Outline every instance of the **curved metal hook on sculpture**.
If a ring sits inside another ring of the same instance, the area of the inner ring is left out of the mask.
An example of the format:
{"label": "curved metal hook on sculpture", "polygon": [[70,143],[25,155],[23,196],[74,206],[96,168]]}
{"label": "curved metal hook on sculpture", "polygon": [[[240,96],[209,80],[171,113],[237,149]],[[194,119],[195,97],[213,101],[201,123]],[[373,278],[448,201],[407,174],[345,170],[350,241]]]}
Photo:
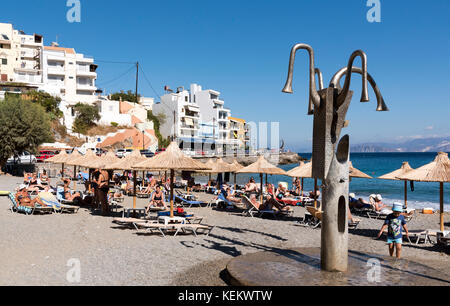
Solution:
{"label": "curved metal hook on sculpture", "polygon": [[[368,81],[373,89],[377,99],[377,111],[389,111],[389,109],[385,103],[384,99],[375,81],[369,73],[367,73],[367,75]],[[347,74],[348,68],[349,67],[344,67],[335,74],[332,79],[330,85],[330,87],[335,87],[333,88],[341,89],[340,82],[343,76]],[[352,73],[357,73],[363,75],[363,71],[361,68],[357,67],[352,67]]]}
{"label": "curved metal hook on sculpture", "polygon": [[[323,90],[324,88],[323,76],[321,71],[319,68],[315,68],[315,75],[317,75],[319,84],[319,90]],[[309,102],[308,115],[313,115],[314,113],[314,104],[311,96],[310,95]]]}
{"label": "curved metal hook on sculpture", "polygon": [[[367,81],[367,57],[365,53],[361,50],[356,50],[351,56],[346,70],[351,70],[353,66],[353,63],[356,57],[361,57],[362,65],[362,91],[361,102],[368,102],[369,100]],[[344,102],[346,98],[349,91],[351,80],[351,74],[347,74],[343,88],[337,99],[337,107],[340,107]]]}
{"label": "curved metal hook on sculpture", "polygon": [[289,65],[288,76],[286,84],[282,92],[289,93],[293,93],[292,87],[293,75],[295,59],[296,52],[301,49],[307,50],[310,56],[310,99],[315,107],[320,107],[320,97],[317,91],[315,79],[314,55],[312,47],[306,44],[297,44],[292,48],[291,52]]}

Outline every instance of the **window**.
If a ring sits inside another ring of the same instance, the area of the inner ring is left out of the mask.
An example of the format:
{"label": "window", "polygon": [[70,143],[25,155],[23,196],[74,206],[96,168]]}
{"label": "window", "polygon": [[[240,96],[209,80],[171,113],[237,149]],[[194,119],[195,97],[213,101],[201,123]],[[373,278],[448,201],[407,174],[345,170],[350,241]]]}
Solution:
{"label": "window", "polygon": [[7,65],[7,59],[3,58],[1,60],[1,64],[3,65]]}
{"label": "window", "polygon": [[8,36],[4,34],[1,35],[4,40],[9,40]]}

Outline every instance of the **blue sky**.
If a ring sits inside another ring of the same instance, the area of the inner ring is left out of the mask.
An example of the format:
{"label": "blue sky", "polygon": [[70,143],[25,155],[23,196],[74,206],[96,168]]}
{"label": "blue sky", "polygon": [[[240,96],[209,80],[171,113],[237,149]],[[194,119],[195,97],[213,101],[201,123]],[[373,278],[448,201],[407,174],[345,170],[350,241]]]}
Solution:
{"label": "blue sky", "polygon": [[[256,122],[280,122],[280,133],[290,149],[303,150],[310,147],[312,135],[312,117],[306,116],[308,97],[308,59],[306,53],[300,52],[297,57],[293,96],[281,93],[286,79],[290,48],[297,42],[309,43],[315,50],[316,66],[323,70],[326,86],[336,71],[346,65],[349,57],[354,50],[361,49],[367,53],[369,73],[375,78],[391,111],[387,113],[377,113],[375,94],[369,89],[371,103],[359,103],[361,85],[360,76],[353,76],[352,89],[356,92],[347,117],[351,123],[344,132],[351,135],[352,143],[381,141],[398,142],[412,138],[450,135],[450,97],[448,93],[450,62],[450,0],[419,1],[381,0],[381,23],[369,23],[366,18],[367,11],[366,0],[296,0],[292,1],[236,0],[130,1],[81,0],[81,23],[69,23],[66,19],[66,0],[21,0],[20,9],[15,1],[2,2],[0,21],[13,23],[15,27],[30,33],[43,34],[47,45],[57,38],[61,46],[71,47],[98,60],[98,86],[105,85],[108,91],[134,89],[134,71],[111,83],[132,65],[103,63],[99,61],[139,61],[159,96],[163,93],[163,85],[188,87],[193,82],[221,92],[227,106],[232,109],[232,115]],[[139,93],[149,96],[157,96],[143,77]]]}

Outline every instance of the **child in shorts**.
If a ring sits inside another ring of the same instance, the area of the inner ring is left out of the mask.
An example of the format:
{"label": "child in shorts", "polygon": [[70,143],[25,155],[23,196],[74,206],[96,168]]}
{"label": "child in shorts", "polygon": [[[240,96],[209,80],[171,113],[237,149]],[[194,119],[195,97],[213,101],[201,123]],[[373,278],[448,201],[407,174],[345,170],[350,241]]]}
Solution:
{"label": "child in shorts", "polygon": [[387,241],[389,245],[389,252],[391,257],[394,256],[394,252],[396,251],[396,257],[400,260],[403,240],[402,227],[405,231],[406,237],[408,237],[408,230],[406,224],[405,218],[402,214],[403,210],[403,205],[399,203],[394,203],[393,209],[393,213],[386,217],[385,222],[380,231],[377,238],[379,239],[383,233],[386,228],[388,228]]}

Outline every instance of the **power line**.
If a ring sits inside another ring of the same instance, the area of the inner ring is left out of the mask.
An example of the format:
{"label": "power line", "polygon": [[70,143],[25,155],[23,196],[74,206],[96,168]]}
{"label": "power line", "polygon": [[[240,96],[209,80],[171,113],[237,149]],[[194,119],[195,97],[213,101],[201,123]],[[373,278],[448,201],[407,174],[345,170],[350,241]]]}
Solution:
{"label": "power line", "polygon": [[115,64],[131,64],[135,65],[137,63],[133,62],[130,62],[116,61],[101,60],[95,59],[96,62],[108,63]]}
{"label": "power line", "polygon": [[141,67],[140,69],[142,72],[148,84],[151,88],[155,94],[157,97],[158,95],[158,97],[161,101],[161,97],[160,96],[156,91],[147,77],[144,70]]}
{"label": "power line", "polygon": [[99,83],[100,86],[104,86],[108,84],[112,83],[118,80],[126,75],[130,73],[130,71],[134,70],[135,66],[132,66],[123,73],[119,75],[119,76],[112,79],[108,81],[102,82]]}

